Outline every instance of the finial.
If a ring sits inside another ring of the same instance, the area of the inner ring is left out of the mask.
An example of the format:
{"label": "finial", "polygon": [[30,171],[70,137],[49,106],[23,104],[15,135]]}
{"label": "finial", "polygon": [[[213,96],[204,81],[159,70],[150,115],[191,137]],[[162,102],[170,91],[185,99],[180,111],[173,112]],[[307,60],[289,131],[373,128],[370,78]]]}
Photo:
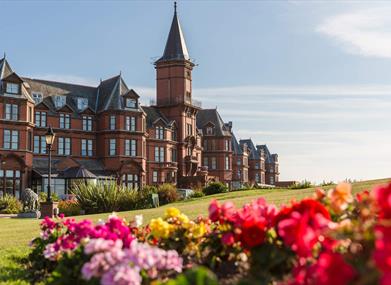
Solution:
{"label": "finial", "polygon": [[3,58],[6,59],[6,52],[4,50],[4,54]]}
{"label": "finial", "polygon": [[176,15],[177,11],[177,3],[178,2],[174,1],[174,12]]}
{"label": "finial", "polygon": [[122,73],[122,72],[121,69],[119,74],[121,77]]}

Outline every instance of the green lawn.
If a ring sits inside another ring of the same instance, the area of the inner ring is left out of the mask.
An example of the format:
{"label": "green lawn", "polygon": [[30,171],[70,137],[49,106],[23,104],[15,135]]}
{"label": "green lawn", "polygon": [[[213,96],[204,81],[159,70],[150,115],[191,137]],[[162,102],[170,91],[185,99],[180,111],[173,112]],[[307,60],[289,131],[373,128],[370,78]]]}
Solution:
{"label": "green lawn", "polygon": [[[25,274],[23,267],[20,263],[20,259],[28,254],[29,249],[28,244],[30,240],[39,235],[39,220],[27,219],[20,219],[0,218],[0,284],[29,284],[25,279]],[[206,215],[209,203],[213,198],[222,201],[229,200],[240,206],[258,197],[264,197],[268,202],[280,205],[288,202],[294,199],[298,200],[312,195],[314,188],[307,188],[309,189],[297,190],[278,189],[268,190],[253,190],[239,191],[222,194],[214,195],[193,200],[179,202],[154,209],[120,212],[119,215],[127,219],[131,219],[135,214],[142,214],[146,222],[153,218],[160,216],[164,213],[164,209],[168,207],[175,206],[192,218],[202,215]],[[391,180],[391,179],[380,179],[354,183],[352,192],[356,193],[366,189],[371,189],[374,185],[381,184]],[[108,213],[103,214],[91,215],[77,217],[77,219],[83,219],[88,218],[96,221],[100,219],[107,219]],[[325,187],[326,190],[331,187]]]}

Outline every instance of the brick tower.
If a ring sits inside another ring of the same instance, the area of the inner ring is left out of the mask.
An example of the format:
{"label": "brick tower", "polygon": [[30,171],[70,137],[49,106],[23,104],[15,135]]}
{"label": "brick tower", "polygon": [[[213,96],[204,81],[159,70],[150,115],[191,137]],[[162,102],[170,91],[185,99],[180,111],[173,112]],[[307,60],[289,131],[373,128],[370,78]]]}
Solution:
{"label": "brick tower", "polygon": [[201,138],[196,126],[196,116],[201,107],[192,98],[192,72],[194,65],[189,56],[184,37],[179,21],[175,2],[174,15],[163,55],[155,62],[155,66],[157,73],[157,103],[156,107],[169,119],[175,121],[176,134],[178,157],[178,184],[190,184],[180,182],[194,180],[198,174],[201,163]]}

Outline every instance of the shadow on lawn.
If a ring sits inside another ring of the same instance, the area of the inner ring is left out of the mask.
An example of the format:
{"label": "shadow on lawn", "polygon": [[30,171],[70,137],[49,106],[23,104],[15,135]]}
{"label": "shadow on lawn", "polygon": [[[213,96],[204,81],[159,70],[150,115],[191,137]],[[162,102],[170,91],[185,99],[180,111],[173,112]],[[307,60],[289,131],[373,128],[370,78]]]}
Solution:
{"label": "shadow on lawn", "polygon": [[27,268],[26,269],[27,258],[9,253],[2,257],[3,266],[0,266],[0,283],[15,284],[13,283],[22,284],[30,284]]}

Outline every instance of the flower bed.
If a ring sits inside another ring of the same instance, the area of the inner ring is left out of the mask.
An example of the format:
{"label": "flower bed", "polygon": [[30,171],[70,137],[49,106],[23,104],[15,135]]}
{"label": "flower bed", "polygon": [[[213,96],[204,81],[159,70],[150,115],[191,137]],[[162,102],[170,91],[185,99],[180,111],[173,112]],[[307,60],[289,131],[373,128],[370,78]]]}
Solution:
{"label": "flower bed", "polygon": [[312,198],[295,201],[278,209],[261,198],[240,208],[229,202],[221,204],[213,200],[209,207],[209,217],[192,220],[175,208],[168,208],[162,217],[151,220],[146,226],[142,226],[141,216],[136,216],[134,221],[127,222],[114,215],[109,216],[108,221],[95,224],[87,220],[79,222],[61,217],[56,220],[46,218],[41,224],[41,236],[32,241],[32,251],[29,257],[29,264],[32,281],[44,280],[49,283],[58,284],[245,284],[276,284],[280,285],[341,284],[391,284],[391,184],[377,187],[371,192],[363,192],[353,197],[350,184],[343,183],[326,192],[318,188]]}

